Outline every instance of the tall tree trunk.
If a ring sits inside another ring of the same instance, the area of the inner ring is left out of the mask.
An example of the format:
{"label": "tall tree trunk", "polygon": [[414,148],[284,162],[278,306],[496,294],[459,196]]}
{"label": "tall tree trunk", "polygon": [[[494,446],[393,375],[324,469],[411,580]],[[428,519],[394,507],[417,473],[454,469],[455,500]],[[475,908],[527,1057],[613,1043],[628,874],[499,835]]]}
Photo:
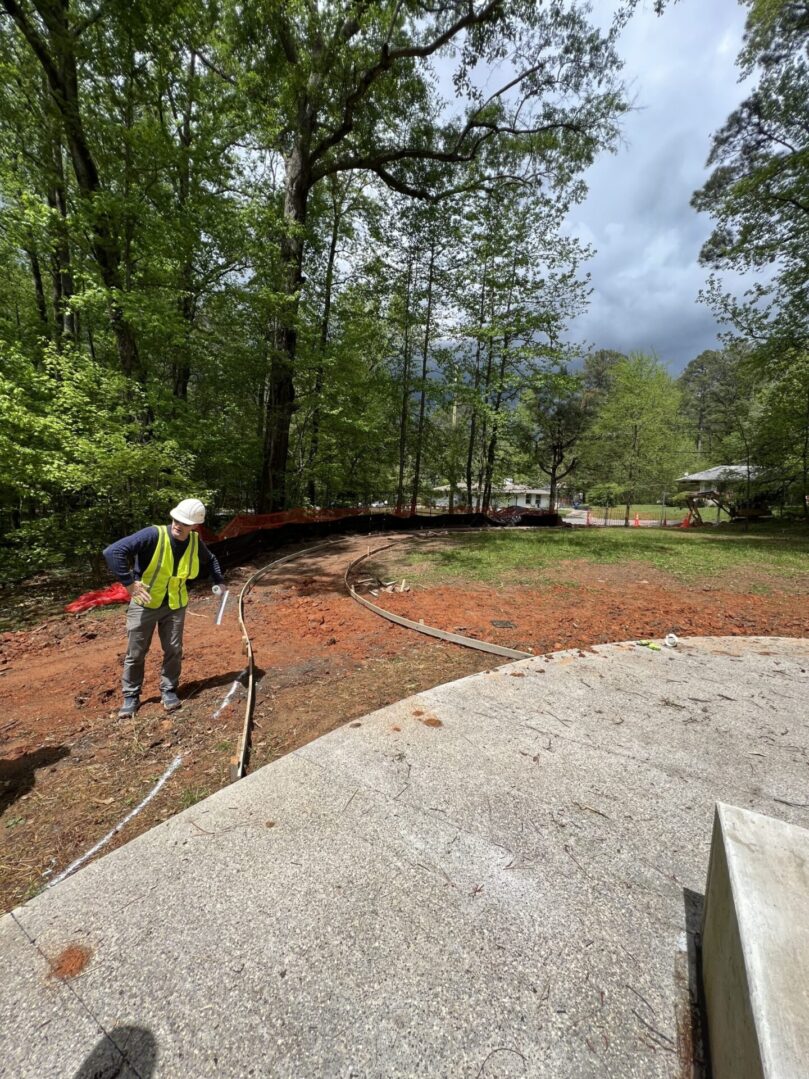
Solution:
{"label": "tall tree trunk", "polygon": [[[485,468],[484,498],[483,505],[484,512],[490,506],[494,465],[499,432],[499,417],[505,386],[505,376],[507,367],[510,336],[504,335],[502,343],[502,349],[491,421],[492,432],[489,440]],[[516,279],[518,251],[515,245],[512,260],[512,265],[504,314],[505,323],[508,324]],[[487,393],[491,380],[492,355],[490,351],[487,373]]]}
{"label": "tall tree trunk", "polygon": [[492,408],[491,436],[489,440],[485,470],[484,499],[483,506],[484,511],[490,508],[494,465],[499,433],[499,418],[503,400],[509,343],[510,339],[506,336],[503,340],[501,358],[498,374],[497,387]]}
{"label": "tall tree trunk", "polygon": [[[324,360],[328,344],[334,271],[340,223],[342,215],[335,196],[333,202],[333,216],[324,287],[324,300],[320,331],[320,353],[315,375],[314,398],[311,423],[312,427],[310,439],[309,465],[311,471],[316,465],[319,449],[322,408],[321,403],[324,381]],[[310,471],[308,483],[308,498],[311,505],[316,505],[316,486],[313,473]]]}
{"label": "tall tree trunk", "polygon": [[420,390],[419,415],[416,442],[416,453],[414,467],[414,475],[411,502],[411,515],[415,515],[418,499],[423,448],[423,439],[425,422],[427,369],[430,343],[435,259],[435,241],[431,240],[430,249],[427,291],[427,305],[422,358],[422,368]]}
{"label": "tall tree trunk", "polygon": [[398,465],[398,474],[396,500],[396,511],[402,512],[404,504],[404,479],[407,442],[407,430],[409,419],[410,377],[410,310],[413,266],[413,252],[408,250],[404,319],[404,327],[401,404],[399,428]]}
{"label": "tall tree trunk", "polygon": [[78,338],[78,315],[69,307],[73,292],[73,282],[67,220],[67,198],[61,137],[54,123],[49,133],[51,161],[51,181],[48,188],[47,201],[53,213],[54,228],[53,245],[51,264],[53,309],[57,344],[66,336],[76,342]]}
{"label": "tall tree trunk", "polygon": [[34,288],[36,307],[44,335],[50,336],[50,328],[44,291],[41,268],[38,255],[33,244],[33,238],[30,238],[29,242],[25,249],[29,260]]}
{"label": "tall tree trunk", "polygon": [[97,363],[97,358],[92,327],[89,318],[86,321],[86,331],[88,348],[93,361]]}
{"label": "tall tree trunk", "polygon": [[298,337],[297,322],[303,277],[304,232],[306,224],[310,176],[308,156],[308,137],[303,136],[287,158],[284,216],[286,227],[281,244],[281,258],[284,270],[285,303],[280,326],[271,351],[266,425],[258,496],[260,513],[283,508],[286,496],[286,475],[291,421],[295,408],[294,370]]}
{"label": "tall tree trunk", "polygon": [[[172,386],[174,397],[186,401],[191,374],[191,336],[196,314],[195,279],[192,253],[186,250],[180,273],[180,294],[178,306],[183,332],[183,343],[180,354],[176,356],[172,365]],[[181,218],[185,214],[191,191],[191,173],[192,115],[194,103],[194,81],[196,69],[196,54],[192,49],[188,64],[188,90],[184,106],[179,138],[181,148],[177,197],[178,208]]]}
{"label": "tall tree trunk", "polygon": [[631,507],[634,496],[637,459],[639,444],[639,429],[637,424],[633,424],[633,437],[631,450],[632,454],[630,461],[628,472],[628,494],[625,506],[625,514],[624,527],[628,527]]}
{"label": "tall tree trunk", "polygon": [[193,268],[187,264],[182,271],[180,280],[182,293],[178,302],[184,333],[183,338],[184,342],[180,355],[176,357],[172,365],[172,390],[174,397],[180,400],[186,400],[192,371],[190,359],[190,331],[195,320],[196,305],[193,293]]}
{"label": "tall tree trunk", "polygon": [[[487,347],[487,357],[485,374],[483,382],[483,393],[488,404],[492,380],[492,374],[494,362],[494,345],[493,340],[490,336]],[[484,499],[484,492],[486,472],[486,456],[481,459],[477,477],[477,490],[476,509],[478,513],[486,508],[487,504]],[[485,412],[481,426],[481,448],[487,446],[489,421],[488,412]]]}
{"label": "tall tree trunk", "polygon": [[552,459],[552,466],[550,475],[549,490],[549,507],[552,511],[556,509],[558,480],[557,475],[558,469],[561,461],[555,452]]}
{"label": "tall tree trunk", "polygon": [[46,75],[52,99],[62,121],[79,194],[88,210],[91,227],[91,249],[108,294],[109,321],[115,337],[120,366],[124,373],[142,380],[145,376],[140,360],[134,329],[126,318],[118,298],[122,289],[120,272],[121,252],[106,211],[98,197],[103,192],[97,167],[86,138],[81,115],[75,47],[76,38],[69,20],[69,0],[35,0],[33,5],[46,31],[45,38],[17,0],[0,0],[4,9],[11,17],[28,43]]}
{"label": "tall tree trunk", "polygon": [[472,474],[478,415],[478,394],[481,377],[481,360],[482,350],[481,335],[484,321],[488,264],[488,260],[484,265],[481,284],[478,325],[478,334],[476,345],[475,367],[473,380],[472,409],[470,421],[466,466],[466,479],[467,505],[470,511],[473,509],[473,478]]}

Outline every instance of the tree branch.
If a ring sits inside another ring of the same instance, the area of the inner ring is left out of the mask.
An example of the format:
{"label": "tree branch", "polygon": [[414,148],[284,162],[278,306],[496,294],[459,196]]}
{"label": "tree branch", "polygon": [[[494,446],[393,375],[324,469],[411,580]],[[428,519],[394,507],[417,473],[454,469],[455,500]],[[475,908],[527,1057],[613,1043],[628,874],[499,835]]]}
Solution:
{"label": "tree branch", "polygon": [[52,89],[63,92],[64,86],[58,70],[45,42],[36,29],[31,25],[21,7],[15,0],[0,0],[3,7],[15,23],[36,56],[45,71]]}
{"label": "tree branch", "polygon": [[288,22],[283,16],[279,16],[277,26],[277,32],[278,38],[287,60],[292,66],[297,65],[298,61],[298,49],[292,33],[292,30]]}
{"label": "tree branch", "polygon": [[312,183],[328,175],[342,171],[367,169],[375,172],[389,164],[399,161],[408,160],[431,161],[442,163],[467,163],[472,161],[482,143],[496,133],[493,129],[478,137],[468,151],[452,150],[448,151],[434,150],[427,147],[405,147],[372,155],[360,155],[335,161],[312,170]]}
{"label": "tree branch", "polygon": [[216,74],[231,85],[236,86],[236,79],[229,75],[213,62],[206,57],[198,48],[195,53],[199,58],[202,63],[207,69]]}
{"label": "tree branch", "polygon": [[500,5],[501,0],[491,0],[476,14],[472,8],[432,41],[422,46],[410,46],[391,49],[387,40],[382,44],[378,60],[361,75],[353,91],[347,95],[343,109],[343,118],[337,128],[314,148],[311,157],[313,163],[318,160],[330,149],[341,142],[354,128],[354,111],[376,81],[400,60],[410,58],[425,58],[432,55],[465,29],[489,20]]}

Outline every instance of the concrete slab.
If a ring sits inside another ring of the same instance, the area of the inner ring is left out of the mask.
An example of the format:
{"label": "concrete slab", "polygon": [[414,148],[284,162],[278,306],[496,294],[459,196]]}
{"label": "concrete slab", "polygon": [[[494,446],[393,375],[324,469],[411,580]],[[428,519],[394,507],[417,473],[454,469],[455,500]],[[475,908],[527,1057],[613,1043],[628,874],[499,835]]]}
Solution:
{"label": "concrete slab", "polygon": [[706,901],[704,937],[704,980],[714,1079],[803,1079],[809,1058],[809,830],[720,803],[715,817]]}
{"label": "concrete slab", "polygon": [[87,1010],[69,984],[54,976],[51,963],[36,945],[26,934],[12,915],[7,915],[0,920],[0,1076],[15,1079],[20,1076],[39,1076],[43,1079],[60,1079],[66,1075],[83,1074],[82,1069],[89,1057],[116,1061],[117,1069],[113,1074],[133,1079],[135,1075],[127,1070],[120,1052]]}
{"label": "concrete slab", "polygon": [[[714,802],[719,799],[809,824],[803,796],[809,740],[803,705],[809,686],[809,641],[734,638],[684,642],[672,653],[623,644],[527,660],[432,690],[366,717],[246,778],[98,861],[14,913],[29,938],[30,961],[15,960],[17,974],[37,997],[36,948],[51,956],[76,940],[91,949],[92,959],[70,990],[103,1029],[146,1031],[155,1046],[150,1076],[405,1076],[670,1077],[683,1075],[694,1055],[689,955],[700,912]],[[78,1032],[89,1055],[93,1038]]]}

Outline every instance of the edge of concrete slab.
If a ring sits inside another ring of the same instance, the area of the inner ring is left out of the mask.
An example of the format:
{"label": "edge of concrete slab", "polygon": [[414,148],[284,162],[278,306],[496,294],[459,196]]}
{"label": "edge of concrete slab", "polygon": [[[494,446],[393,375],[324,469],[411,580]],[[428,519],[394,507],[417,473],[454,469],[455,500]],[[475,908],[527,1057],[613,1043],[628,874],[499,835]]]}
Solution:
{"label": "edge of concrete slab", "polygon": [[774,818],[718,802],[716,810],[707,887],[703,947],[703,974],[715,1079],[746,1079],[760,1076],[796,1079],[805,1074],[809,1047],[809,830]]}
{"label": "edge of concrete slab", "polygon": [[[773,786],[757,752],[741,777],[722,755],[734,750],[732,711],[741,707],[745,677],[751,694],[761,671],[805,668],[809,641],[791,638],[691,638],[658,653],[628,642],[536,656],[434,688],[368,715],[259,770],[94,862],[12,913],[38,956],[49,956],[72,939],[95,948],[95,959],[69,989],[101,1029],[151,1029],[161,1049],[158,1074],[241,1075],[222,1061],[226,1047],[240,1068],[239,1048],[256,1029],[268,1041],[266,1063],[279,1078],[330,1067],[337,1075],[365,1060],[367,1075],[411,1075],[429,1059],[438,1073],[443,1059],[457,1076],[475,1076],[495,1051],[483,1074],[667,1078],[681,1049],[679,1023],[671,1014],[675,959],[683,951],[685,893],[702,891],[715,794],[760,806],[772,799]],[[731,682],[711,683],[712,712],[701,702],[654,706],[680,690],[680,678],[710,676],[714,656]],[[767,729],[767,753],[780,767],[778,792],[797,800],[803,779],[790,747]],[[44,991],[41,964],[32,960],[26,976],[33,1001]],[[462,1045],[441,1028],[442,1016],[460,1025]],[[218,1015],[228,1000],[244,1002],[242,1015]],[[571,986],[559,985],[547,963],[565,971]],[[795,663],[772,656],[778,640]],[[626,946],[632,954],[631,976],[624,974]]]}

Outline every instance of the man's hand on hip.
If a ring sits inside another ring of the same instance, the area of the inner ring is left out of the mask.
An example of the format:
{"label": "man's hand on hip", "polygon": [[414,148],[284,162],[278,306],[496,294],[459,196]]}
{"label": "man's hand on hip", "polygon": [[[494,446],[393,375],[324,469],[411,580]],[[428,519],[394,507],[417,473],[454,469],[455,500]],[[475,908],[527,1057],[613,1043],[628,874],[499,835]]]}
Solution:
{"label": "man's hand on hip", "polygon": [[146,604],[150,601],[151,596],[149,591],[142,581],[138,580],[126,586],[132,599],[141,604]]}

